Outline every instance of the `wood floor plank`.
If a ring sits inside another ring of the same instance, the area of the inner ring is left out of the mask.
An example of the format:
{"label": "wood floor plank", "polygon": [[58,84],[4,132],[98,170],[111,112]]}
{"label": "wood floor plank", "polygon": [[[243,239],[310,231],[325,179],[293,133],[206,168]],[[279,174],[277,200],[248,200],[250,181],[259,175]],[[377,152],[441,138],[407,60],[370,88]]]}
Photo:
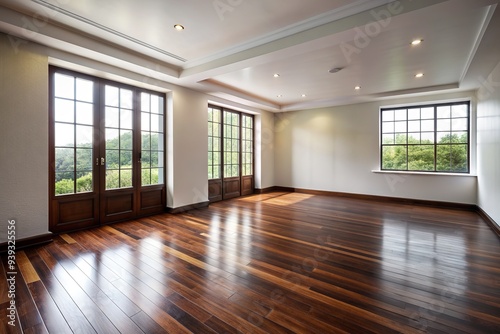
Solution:
{"label": "wood floor plank", "polygon": [[500,239],[476,213],[470,211],[310,194],[275,192],[215,203],[208,207],[174,215],[163,214],[83,231],[56,236],[51,244],[19,252],[19,292],[15,297],[20,306],[17,327],[7,326],[6,256],[2,256],[0,291],[0,332],[11,333],[253,333],[466,333],[471,334],[500,333]]}
{"label": "wood floor plank", "polygon": [[58,248],[56,244],[47,245],[48,252],[56,261],[60,263],[58,269],[53,272],[55,277],[64,287],[66,291],[78,307],[80,311],[88,320],[97,333],[119,333],[118,329],[114,325],[103,312],[103,310],[87,294],[77,283],[64,266],[66,261],[62,255],[62,251]]}
{"label": "wood floor plank", "polygon": [[22,328],[16,311],[11,309],[11,299],[12,297],[10,289],[12,284],[8,283],[7,278],[8,280],[7,274],[10,270],[5,271],[4,265],[5,261],[0,261],[0,319],[3,319],[0,323],[0,333],[12,334],[22,333]]}
{"label": "wood floor plank", "polygon": [[76,333],[87,333],[91,334],[96,332],[93,327],[63,286],[65,282],[59,282],[53,274],[53,270],[60,270],[55,266],[50,268],[46,264],[56,262],[49,254],[45,248],[35,250],[28,250],[27,255],[30,260],[46,289],[73,332]]}
{"label": "wood floor plank", "polygon": [[[129,285],[125,281],[119,280],[113,283],[122,291],[130,298],[136,302],[141,308],[143,312],[162,328],[169,333],[191,333],[188,329],[183,326],[175,319],[158,305],[163,303],[163,297],[159,297],[153,301],[148,297],[142,294],[142,292],[136,289],[136,286]],[[140,320],[135,320],[139,322],[139,326],[144,327]]]}
{"label": "wood floor plank", "polygon": [[71,261],[71,253],[64,244],[56,249],[51,249],[51,253],[55,256],[61,265],[80,288],[111,322],[120,333],[132,333],[143,334],[142,330],[132,321],[128,315],[123,312],[113,300],[109,298],[107,294],[101,290],[99,286],[95,284],[92,280],[87,277],[83,271]]}
{"label": "wood floor plank", "polygon": [[28,259],[24,251],[20,251],[16,253],[16,258],[19,270],[23,276],[25,282],[27,283],[31,283],[39,281],[40,279],[38,275],[34,269],[32,265]]}
{"label": "wood floor plank", "polygon": [[63,315],[53,300],[50,294],[46,289],[41,280],[39,280],[29,284],[29,288],[35,302],[40,313],[46,327],[49,333],[73,333],[73,332],[67,323]]}
{"label": "wood floor plank", "polygon": [[75,244],[76,242],[72,237],[67,234],[61,234],[60,237],[69,244]]}
{"label": "wood floor plank", "polygon": [[145,332],[143,333],[154,334],[168,334],[167,330],[163,328],[150,317],[142,311],[141,311],[131,317],[131,319]]}
{"label": "wood floor plank", "polygon": [[0,261],[0,304],[10,303],[10,299],[8,295],[9,293],[9,286],[7,280],[7,275],[5,269],[4,271],[3,261]]}
{"label": "wood floor plank", "polygon": [[178,307],[195,318],[199,321],[204,323],[209,320],[213,316],[211,314],[194,303],[188,300],[182,296],[177,293],[173,293],[172,295],[168,297],[169,301],[170,301]]}
{"label": "wood floor plank", "polygon": [[74,260],[75,265],[111,300],[128,316],[130,317],[141,311],[141,310],[133,301],[129,299],[109,281],[102,275],[98,264],[95,266],[98,268],[95,268],[86,261],[80,257]]}
{"label": "wood floor plank", "polygon": [[[10,315],[10,313],[7,309],[9,306],[9,304],[1,304],[0,307],[0,316],[2,320],[0,324],[0,333],[11,334],[22,334],[23,332],[21,324],[19,322],[19,318],[16,318],[12,320],[8,318],[8,315]],[[12,324],[11,321],[15,321]]]}
{"label": "wood floor plank", "polygon": [[[48,333],[38,309],[29,290],[28,285],[19,271],[17,274],[9,275],[9,277],[14,276],[15,284],[14,298],[12,299],[15,303],[17,314],[17,318],[23,331],[27,331],[36,328],[40,334]],[[2,257],[3,267],[8,268],[6,257]],[[2,321],[6,321],[5,317]]]}

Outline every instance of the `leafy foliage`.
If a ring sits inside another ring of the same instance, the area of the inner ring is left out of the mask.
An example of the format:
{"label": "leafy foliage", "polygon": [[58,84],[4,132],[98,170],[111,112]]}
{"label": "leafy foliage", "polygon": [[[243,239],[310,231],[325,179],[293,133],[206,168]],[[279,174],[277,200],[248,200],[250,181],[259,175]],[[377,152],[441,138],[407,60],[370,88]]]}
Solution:
{"label": "leafy foliage", "polygon": [[55,185],[55,191],[56,195],[70,194],[74,193],[74,184],[73,180],[69,179],[65,179],[58,181]]}
{"label": "leafy foliage", "polygon": [[387,145],[385,142],[382,148],[382,168],[386,170],[432,171],[447,172],[468,172],[468,137],[466,132],[462,134],[451,134],[443,136],[436,145],[432,141],[428,140],[418,141],[412,138],[408,138],[408,145],[401,144],[402,138],[396,138],[396,145]]}
{"label": "leafy foliage", "polygon": [[[89,142],[76,148],[56,148],[56,155],[55,164],[56,174],[55,195],[73,194],[75,191],[74,171],[77,173],[76,186],[76,193],[93,191],[92,166],[93,159],[92,150],[92,146]],[[106,141],[106,166],[107,170],[106,179],[106,189],[113,189],[132,186],[132,155],[133,139],[131,131],[125,131],[119,136]],[[162,147],[159,134],[154,133],[144,133],[142,136],[142,154],[143,168],[141,178],[143,185],[159,184],[159,174],[162,170],[159,165],[158,160],[162,158],[159,153],[162,149]]]}

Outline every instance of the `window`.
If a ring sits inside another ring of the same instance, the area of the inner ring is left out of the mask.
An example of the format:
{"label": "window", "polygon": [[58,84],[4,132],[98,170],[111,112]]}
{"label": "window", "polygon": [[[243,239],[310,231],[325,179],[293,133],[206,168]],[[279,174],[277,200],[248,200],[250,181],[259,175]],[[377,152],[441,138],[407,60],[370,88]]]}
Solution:
{"label": "window", "polygon": [[221,178],[221,132],[222,128],[221,125],[221,111],[218,109],[209,107],[208,112],[208,176],[209,180],[213,179],[217,179]]}
{"label": "window", "polygon": [[61,195],[89,192],[93,191],[94,180],[92,170],[94,137],[93,133],[94,113],[94,83],[89,80],[56,73],[54,77],[55,84],[54,97],[54,124],[55,140],[54,144],[55,158],[55,195]]}
{"label": "window", "polygon": [[469,173],[470,167],[470,102],[461,102],[391,108],[381,108],[381,170],[431,172],[454,173]]}
{"label": "window", "polygon": [[253,175],[253,117],[248,115],[242,115],[242,176]]}
{"label": "window", "polygon": [[105,113],[105,129],[106,159],[106,189],[116,189],[132,187],[133,161],[133,109],[133,90],[121,88],[110,85],[105,85],[105,99],[104,103]]}
{"label": "window", "polygon": [[164,102],[162,97],[144,92],[141,95],[141,149],[142,153],[141,160],[141,172],[142,186],[155,185],[164,183],[163,177],[164,173],[164,131],[163,127],[164,121]]}
{"label": "window", "polygon": [[223,131],[224,165],[224,177],[228,178],[231,177],[240,177],[240,114],[224,110],[223,121],[224,126]]}
{"label": "window", "polygon": [[57,232],[72,230],[156,213],[164,211],[166,198],[164,149],[165,95],[160,93],[51,66],[49,70],[49,147],[49,190],[51,201],[49,213],[50,229]]}
{"label": "window", "polygon": [[254,189],[254,117],[251,115],[215,106],[208,106],[208,163],[209,197],[210,201],[215,201],[232,198],[253,193]]}

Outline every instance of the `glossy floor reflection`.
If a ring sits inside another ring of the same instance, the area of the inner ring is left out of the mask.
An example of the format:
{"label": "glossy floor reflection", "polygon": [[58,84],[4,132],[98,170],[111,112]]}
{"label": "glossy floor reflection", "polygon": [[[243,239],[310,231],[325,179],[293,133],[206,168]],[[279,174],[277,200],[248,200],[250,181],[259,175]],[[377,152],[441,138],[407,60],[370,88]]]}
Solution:
{"label": "glossy floor reflection", "polygon": [[2,256],[0,295],[1,333],[500,333],[500,240],[479,216],[474,212],[292,193],[270,193],[217,203],[207,208],[176,215],[166,214],[59,236],[51,244],[18,252],[18,272],[16,294],[18,313],[16,327],[7,326],[6,256]]}

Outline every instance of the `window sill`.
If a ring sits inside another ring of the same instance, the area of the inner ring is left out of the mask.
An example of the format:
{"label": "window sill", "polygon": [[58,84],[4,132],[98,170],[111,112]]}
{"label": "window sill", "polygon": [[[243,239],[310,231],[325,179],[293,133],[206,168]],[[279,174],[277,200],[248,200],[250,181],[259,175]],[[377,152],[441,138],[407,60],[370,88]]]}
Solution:
{"label": "window sill", "polygon": [[372,173],[391,174],[415,175],[422,175],[443,176],[451,176],[468,177],[472,177],[476,178],[478,176],[474,174],[456,173],[448,173],[428,172],[422,172],[404,171],[400,171],[380,170],[372,170]]}

